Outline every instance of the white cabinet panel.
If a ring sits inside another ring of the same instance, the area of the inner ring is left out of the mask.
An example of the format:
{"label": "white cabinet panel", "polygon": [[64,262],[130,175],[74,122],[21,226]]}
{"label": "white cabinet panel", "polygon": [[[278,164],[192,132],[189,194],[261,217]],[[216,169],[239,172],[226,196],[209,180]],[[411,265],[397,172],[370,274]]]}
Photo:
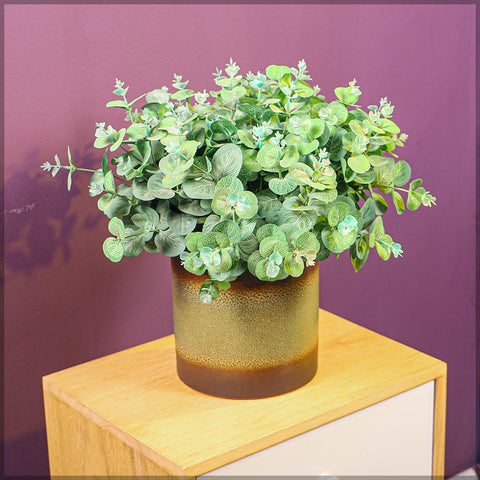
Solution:
{"label": "white cabinet panel", "polygon": [[425,384],[317,428],[212,471],[200,477],[238,475],[266,475],[361,475],[432,475],[433,418],[434,408],[434,380]]}

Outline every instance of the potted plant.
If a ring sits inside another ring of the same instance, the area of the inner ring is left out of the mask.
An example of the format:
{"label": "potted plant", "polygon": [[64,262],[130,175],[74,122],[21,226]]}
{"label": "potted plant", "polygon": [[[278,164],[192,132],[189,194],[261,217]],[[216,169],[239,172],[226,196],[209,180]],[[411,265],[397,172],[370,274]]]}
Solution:
{"label": "potted plant", "polygon": [[[318,262],[347,251],[356,272],[363,266],[372,248],[383,260],[403,255],[402,247],[385,232],[382,216],[388,208],[385,196],[390,196],[398,214],[436,203],[434,198],[422,185],[422,179],[411,180],[411,168],[405,160],[397,160],[396,148],[403,146],[408,136],[391,120],[394,108],[386,98],[364,110],[357,104],[361,91],[355,80],[335,90],[336,100],[327,102],[317,86],[311,86],[305,60],[294,67],[271,65],[263,73],[240,75],[238,66],[231,59],[224,71],[218,69],[214,76],[218,90],[193,92],[180,75],[174,75],[173,92],[163,86],[131,101],[127,100],[128,87],[117,79],[113,93],[119,98],[106,105],[124,111],[126,124],[119,129],[97,122],[94,146],[104,152],[100,169],[91,171],[90,196],[99,196],[98,207],[108,218],[109,236],[102,245],[105,255],[114,262],[139,255],[143,250],[172,257],[173,300],[178,372],[183,381],[199,390],[223,396],[247,398],[283,393],[310,381],[316,370],[318,295]],[[68,188],[77,169],[68,150],[68,165],[62,165],[57,155],[54,164],[47,162],[41,167],[55,175],[62,169],[68,170]]]}

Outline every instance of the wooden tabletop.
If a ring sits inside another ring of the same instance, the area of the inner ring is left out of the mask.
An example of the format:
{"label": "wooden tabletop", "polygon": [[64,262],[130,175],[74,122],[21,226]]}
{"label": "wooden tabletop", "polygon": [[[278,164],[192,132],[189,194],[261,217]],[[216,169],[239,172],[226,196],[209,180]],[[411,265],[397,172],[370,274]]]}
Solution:
{"label": "wooden tabletop", "polygon": [[[319,318],[319,366],[317,374],[311,382],[297,391],[271,398],[254,400],[229,400],[212,397],[195,391],[184,385],[176,376],[174,337],[169,336],[43,377],[44,390],[59,399],[166,469],[188,475],[197,476],[277,443],[432,380],[446,377],[445,363],[320,309]],[[444,404],[436,408],[436,416],[444,414]],[[444,435],[441,424],[436,421],[437,434]]]}

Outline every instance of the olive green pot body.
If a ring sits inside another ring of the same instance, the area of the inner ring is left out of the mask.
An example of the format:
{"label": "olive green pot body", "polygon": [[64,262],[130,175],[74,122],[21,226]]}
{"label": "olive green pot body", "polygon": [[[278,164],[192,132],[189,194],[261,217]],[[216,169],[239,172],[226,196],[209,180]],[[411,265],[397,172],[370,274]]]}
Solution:
{"label": "olive green pot body", "polygon": [[177,367],[178,376],[188,386],[203,393],[228,398],[260,398],[282,394],[299,388],[312,379],[317,368],[318,328],[318,266],[308,267],[301,277],[272,282],[262,282],[246,272],[233,282],[229,290],[221,292],[219,298],[208,304],[203,304],[199,299],[199,287],[207,277],[190,274],[180,264],[176,257],[172,262],[172,288]]}

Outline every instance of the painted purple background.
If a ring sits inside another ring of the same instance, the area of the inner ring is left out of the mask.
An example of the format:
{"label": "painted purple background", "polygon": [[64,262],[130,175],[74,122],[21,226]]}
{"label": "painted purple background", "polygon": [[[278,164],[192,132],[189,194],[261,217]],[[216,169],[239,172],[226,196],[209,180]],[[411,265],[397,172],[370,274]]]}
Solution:
{"label": "painted purple background", "polygon": [[172,332],[169,266],[167,258],[145,254],[113,265],[103,255],[100,247],[107,234],[106,223],[87,193],[88,176],[77,175],[72,193],[66,193],[64,171],[54,180],[38,168],[57,153],[65,160],[67,143],[79,165],[96,166],[102,154],[91,146],[96,121],[106,121],[118,126],[123,120],[116,110],[106,108],[116,76],[131,85],[130,98],[170,83],[173,73],[183,74],[194,90],[214,89],[211,73],[233,57],[244,71],[262,69],[272,63],[294,65],[304,57],[313,78],[329,101],[334,99],[333,90],[356,77],[362,90],[361,105],[368,106],[386,95],[396,107],[394,119],[410,137],[400,156],[412,164],[415,177],[421,177],[438,199],[438,207],[398,216],[386,214],[387,230],[403,245],[405,257],[385,264],[374,253],[362,271],[355,275],[346,256],[322,263],[320,303],[324,308],[446,361],[449,365],[446,470],[451,475],[475,462],[475,347],[474,248],[474,6],[458,5],[228,5],[7,5],[5,10],[6,226],[6,320],[5,324],[6,422],[6,474],[46,474],[48,470],[41,386],[41,376]]}

